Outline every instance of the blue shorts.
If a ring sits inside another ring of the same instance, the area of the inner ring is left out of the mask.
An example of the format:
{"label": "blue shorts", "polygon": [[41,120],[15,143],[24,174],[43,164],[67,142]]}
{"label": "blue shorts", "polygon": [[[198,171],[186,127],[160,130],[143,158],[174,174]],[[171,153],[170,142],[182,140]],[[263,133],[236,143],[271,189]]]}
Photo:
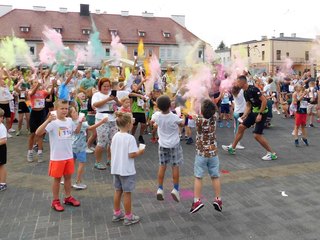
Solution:
{"label": "blue shorts", "polygon": [[212,177],[218,177],[220,176],[219,171],[219,160],[218,156],[210,157],[212,158],[207,158],[202,156],[196,155],[195,159],[194,168],[194,176],[198,178],[203,178],[205,174],[206,171],[208,171],[209,175]]}
{"label": "blue shorts", "polygon": [[136,175],[125,176],[121,176],[116,174],[114,175],[113,176],[113,183],[115,190],[121,190],[124,192],[133,192],[133,191],[135,188],[136,179]]}
{"label": "blue shorts", "polygon": [[229,114],[230,112],[230,105],[228,104],[221,104],[221,113],[225,113]]}
{"label": "blue shorts", "polygon": [[85,150],[84,152],[73,153],[73,156],[75,160],[81,163],[86,163],[87,161],[86,154]]}

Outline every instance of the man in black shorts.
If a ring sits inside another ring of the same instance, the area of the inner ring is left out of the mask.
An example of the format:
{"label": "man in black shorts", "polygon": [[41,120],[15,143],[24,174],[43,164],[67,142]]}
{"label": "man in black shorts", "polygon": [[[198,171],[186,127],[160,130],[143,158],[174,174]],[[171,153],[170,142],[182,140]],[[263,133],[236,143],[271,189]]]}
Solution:
{"label": "man in black shorts", "polygon": [[241,140],[246,129],[250,127],[255,124],[255,127],[253,132],[255,138],[260,144],[260,145],[266,149],[267,153],[266,155],[262,157],[262,160],[268,161],[277,159],[277,156],[275,152],[273,152],[268,142],[262,135],[266,118],[267,118],[268,108],[266,108],[267,103],[267,99],[263,95],[258,88],[247,83],[247,79],[243,74],[237,78],[236,85],[244,90],[244,95],[246,102],[246,108],[244,113],[242,117],[241,116],[242,123],[240,124],[234,140],[231,146],[222,145],[223,149],[231,154],[235,154],[235,149],[237,144]]}

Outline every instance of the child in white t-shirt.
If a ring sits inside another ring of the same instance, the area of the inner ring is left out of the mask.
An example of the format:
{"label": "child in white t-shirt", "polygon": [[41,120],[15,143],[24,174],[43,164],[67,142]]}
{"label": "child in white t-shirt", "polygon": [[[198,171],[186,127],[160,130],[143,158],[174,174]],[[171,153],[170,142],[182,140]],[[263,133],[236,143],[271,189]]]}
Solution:
{"label": "child in white t-shirt", "polygon": [[7,175],[7,173],[5,165],[7,161],[7,148],[6,144],[7,140],[7,130],[4,124],[3,125],[4,118],[4,114],[5,114],[4,110],[0,108],[0,191],[3,191],[7,189],[6,179]]}
{"label": "child in white t-shirt", "polygon": [[71,118],[66,117],[68,113],[69,106],[68,101],[62,100],[58,100],[54,103],[55,107],[56,113],[51,113],[47,119],[36,131],[36,136],[41,136],[45,133],[48,133],[50,145],[50,153],[49,176],[53,177],[53,186],[52,184],[53,200],[51,207],[57,211],[64,211],[64,207],[60,203],[59,197],[60,183],[62,176],[64,177],[64,188],[66,196],[64,199],[64,204],[71,205],[76,207],[80,206],[80,202],[71,196],[71,177],[74,172],[74,163],[72,147],[72,137],[73,133],[79,133],[82,124],[75,125]]}
{"label": "child in white t-shirt", "polygon": [[[138,157],[144,153],[144,148],[138,149],[136,141],[133,135],[129,134],[129,133],[133,126],[133,122],[132,115],[129,113],[116,112],[116,123],[119,130],[113,137],[111,143],[111,159],[112,163],[111,168],[111,173],[113,176],[113,181],[115,190],[114,197],[114,212],[112,220],[113,222],[117,222],[124,219],[124,225],[128,226],[129,225],[134,224],[140,221],[140,217],[136,215],[132,214],[131,207],[131,193],[135,187],[136,172],[134,162],[134,158]],[[123,214],[120,208],[122,193],[124,202],[125,214]]]}
{"label": "child in white t-shirt", "polygon": [[173,199],[178,202],[180,201],[179,188],[179,166],[183,163],[183,159],[182,148],[180,144],[179,129],[179,125],[180,127],[184,126],[183,120],[179,116],[175,114],[170,111],[171,101],[169,97],[165,95],[161,95],[157,100],[157,106],[161,112],[156,112],[152,117],[151,121],[157,128],[159,139],[159,160],[158,181],[157,200],[164,200],[163,185],[164,178],[167,165],[171,163],[172,169],[173,185],[174,185],[173,189],[171,193]]}
{"label": "child in white t-shirt", "polygon": [[82,176],[84,172],[85,163],[87,162],[86,153],[87,144],[86,141],[87,130],[94,130],[101,125],[107,122],[108,121],[108,117],[106,117],[101,120],[93,125],[89,126],[88,122],[83,120],[85,120],[85,114],[83,113],[80,115],[84,114],[80,118],[78,113],[74,107],[69,108],[69,115],[72,119],[75,124],[81,124],[81,128],[79,133],[77,134],[73,134],[73,156],[75,160],[79,163],[77,172],[76,183],[72,185],[72,187],[78,190],[83,190],[87,188],[87,185],[82,183]]}

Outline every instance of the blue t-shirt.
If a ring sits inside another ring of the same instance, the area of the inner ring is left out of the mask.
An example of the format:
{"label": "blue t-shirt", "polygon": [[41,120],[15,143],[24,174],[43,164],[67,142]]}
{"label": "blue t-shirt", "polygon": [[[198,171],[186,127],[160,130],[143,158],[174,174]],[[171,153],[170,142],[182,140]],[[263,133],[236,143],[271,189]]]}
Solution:
{"label": "blue t-shirt", "polygon": [[[72,146],[73,150],[73,153],[76,153],[85,152],[87,146],[86,139],[86,131],[88,128],[89,127],[88,122],[83,122],[81,128],[80,132],[77,134],[73,134],[73,142]],[[76,120],[75,122],[76,126],[78,123]]]}

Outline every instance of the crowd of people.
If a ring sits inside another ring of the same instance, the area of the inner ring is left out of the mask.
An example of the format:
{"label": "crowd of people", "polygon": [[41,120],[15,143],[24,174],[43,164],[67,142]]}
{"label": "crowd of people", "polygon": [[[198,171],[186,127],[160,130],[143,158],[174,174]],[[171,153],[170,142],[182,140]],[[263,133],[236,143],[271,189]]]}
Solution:
{"label": "crowd of people", "polygon": [[[28,141],[26,158],[27,162],[43,162],[43,141],[50,141],[50,151],[49,175],[53,178],[52,190],[53,198],[51,205],[54,210],[59,211],[65,210],[59,199],[60,186],[63,181],[65,193],[64,204],[80,207],[80,202],[71,195],[71,189],[86,189],[87,185],[83,183],[83,177],[87,155],[94,153],[95,157],[94,167],[98,170],[105,170],[110,166],[115,190],[114,197],[114,213],[112,221],[124,220],[124,225],[130,225],[139,222],[140,217],[132,213],[131,202],[131,194],[134,190],[136,172],[133,159],[142,155],[146,144],[159,144],[158,188],[155,195],[157,200],[164,201],[164,177],[168,165],[172,167],[172,180],[173,184],[171,195],[175,202],[180,202],[179,185],[179,169],[183,161],[182,141],[189,145],[195,144],[194,181],[194,199],[190,212],[195,213],[204,206],[201,200],[202,179],[208,171],[211,178],[214,191],[213,207],[218,211],[222,211],[222,203],[220,191],[218,147],[215,127],[231,127],[232,120],[234,124],[234,139],[230,145],[222,145],[222,149],[231,154],[246,147],[240,143],[246,129],[253,127],[254,137],[267,152],[261,160],[272,161],[279,157],[263,135],[263,130],[274,125],[272,118],[273,113],[282,114],[284,118],[295,118],[292,135],[294,146],[300,145],[298,136],[302,134],[302,143],[308,146],[307,127],[315,127],[315,121],[320,122],[319,107],[319,79],[313,79],[309,70],[301,75],[290,75],[284,76],[264,73],[252,77],[248,71],[244,71],[234,79],[230,88],[223,88],[216,82],[229,81],[228,75],[223,79],[216,79],[212,74],[212,88],[208,90],[208,94],[201,99],[201,105],[198,111],[189,107],[184,96],[188,76],[175,74],[174,69],[169,69],[159,81],[153,83],[151,91],[146,91],[146,83],[149,79],[141,68],[133,68],[130,75],[126,80],[119,70],[116,78],[111,76],[107,65],[103,63],[99,70],[87,69],[83,72],[74,67],[62,75],[54,72],[54,64],[49,68],[44,70],[41,66],[37,69],[22,71],[18,69],[8,70],[2,67],[0,73],[0,191],[6,190],[7,139],[15,132],[17,137],[24,133],[28,134]],[[78,162],[76,182],[72,184],[71,180]],[[144,134],[151,134],[151,143],[145,143]],[[17,130],[12,128],[15,118],[18,122]],[[107,162],[103,161],[103,152],[107,151]],[[123,196],[124,213],[121,209],[121,200]],[[135,136],[138,130],[137,137],[138,147]]]}

